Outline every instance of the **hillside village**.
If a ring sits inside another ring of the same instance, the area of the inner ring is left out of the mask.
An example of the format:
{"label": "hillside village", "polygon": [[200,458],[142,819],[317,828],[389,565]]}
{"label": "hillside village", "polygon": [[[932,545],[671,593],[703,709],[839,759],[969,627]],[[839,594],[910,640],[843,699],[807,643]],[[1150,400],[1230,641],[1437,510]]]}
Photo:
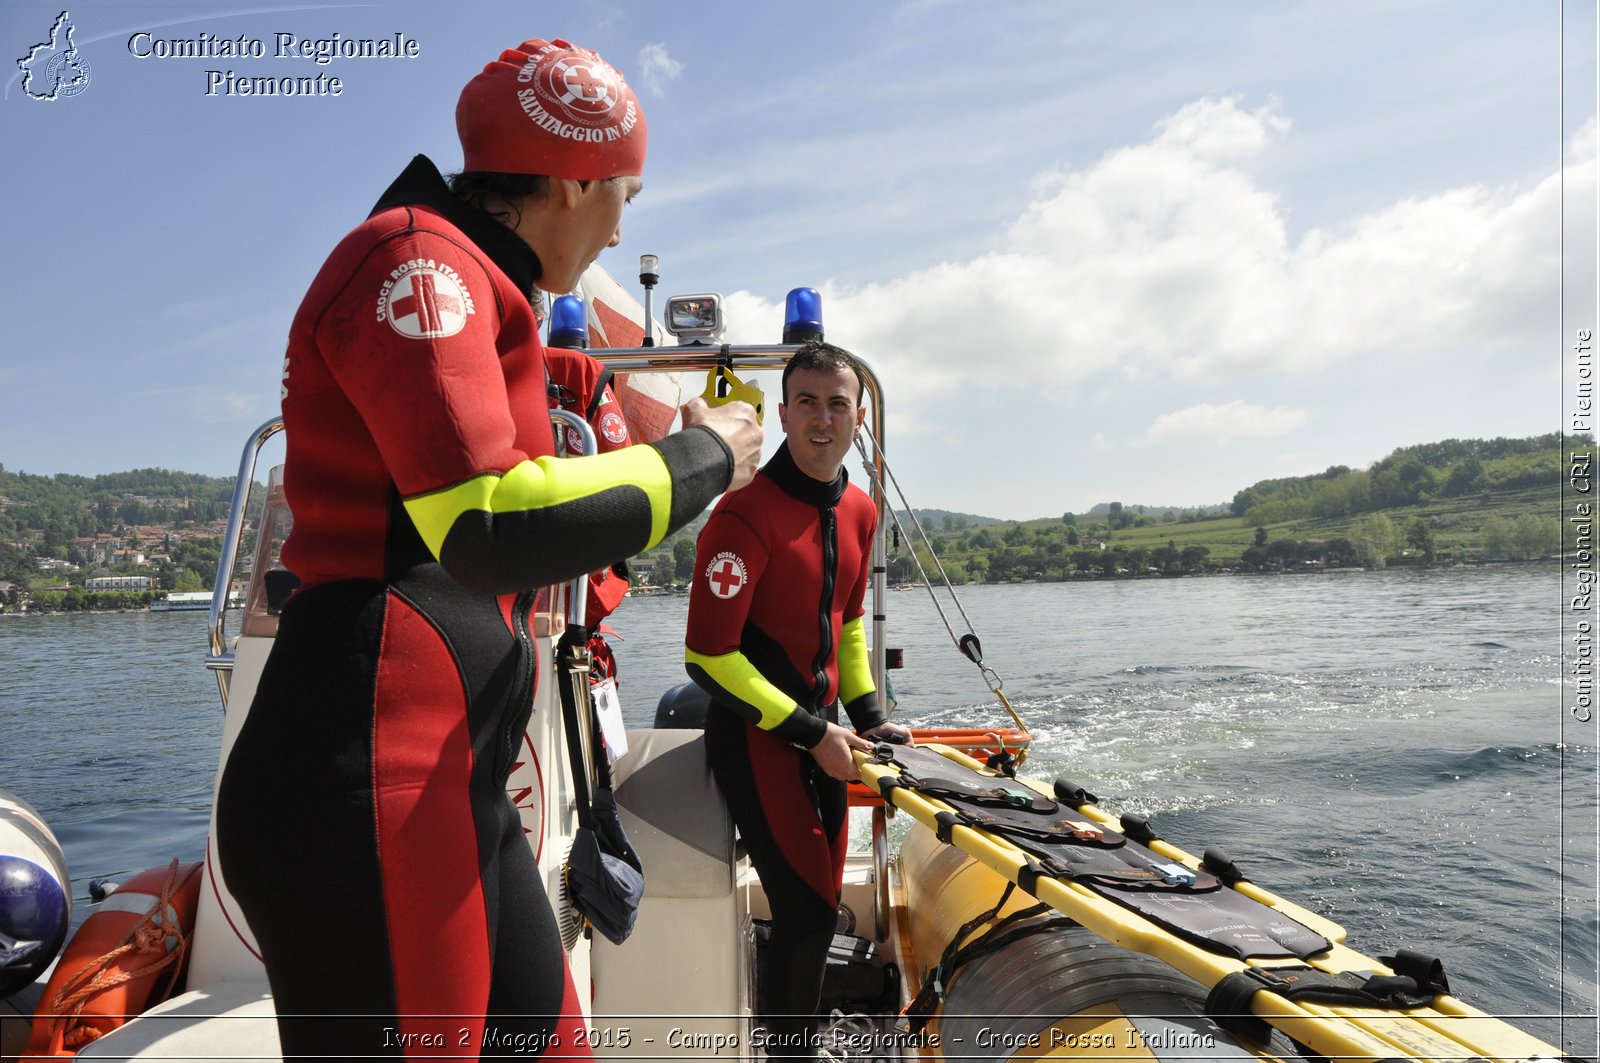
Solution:
{"label": "hillside village", "polygon": [[[1527,561],[1562,556],[1576,531],[1558,521],[1567,451],[1593,447],[1590,438],[1550,435],[1525,439],[1459,440],[1402,448],[1364,471],[1337,466],[1318,474],[1261,481],[1238,492],[1230,504],[1184,510],[1107,503],[1086,512],[1018,522],[935,509],[898,514],[905,530],[892,535],[888,576],[901,584],[942,568],[953,582],[1020,582],[1252,573],[1307,573],[1339,568]],[[227,480],[154,469],[89,478],[9,472],[0,464],[0,612],[146,608],[170,594],[209,592],[214,582],[233,484]],[[669,593],[692,580],[701,517],[629,563],[636,593]],[[247,526],[239,559],[248,567],[254,533]]]}
{"label": "hillside village", "polygon": [[[222,479],[176,475],[183,494],[106,487],[88,490],[80,477],[44,478],[6,472],[0,469],[0,609],[49,608],[140,608],[170,592],[209,591],[214,578],[232,484]],[[138,476],[119,474],[105,481]],[[175,478],[159,470],[161,479]]]}

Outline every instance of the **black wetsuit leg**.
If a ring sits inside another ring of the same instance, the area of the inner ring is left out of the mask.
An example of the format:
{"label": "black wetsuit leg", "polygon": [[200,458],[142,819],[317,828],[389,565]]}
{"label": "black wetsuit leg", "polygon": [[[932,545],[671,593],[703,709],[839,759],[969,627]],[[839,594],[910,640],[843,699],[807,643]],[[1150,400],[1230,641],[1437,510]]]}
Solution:
{"label": "black wetsuit leg", "polygon": [[826,776],[809,753],[713,704],[708,711],[706,738],[711,767],[767,895],[772,913],[772,931],[763,966],[761,992],[769,1058],[814,1058],[820,993],[827,952],[835,930],[847,835],[847,790],[844,783]]}
{"label": "black wetsuit leg", "polygon": [[[283,1052],[292,1057],[436,1056],[441,1054],[528,1057],[582,1022],[554,918],[506,782],[533,703],[527,648],[512,632],[501,599],[464,592],[436,566],[422,566],[394,584],[349,581],[312,588],[287,604],[251,710],[229,756],[218,797],[217,832],[223,879],[237,899],[260,946],[277,1007]],[[589,1054],[569,1036],[559,1054]]]}

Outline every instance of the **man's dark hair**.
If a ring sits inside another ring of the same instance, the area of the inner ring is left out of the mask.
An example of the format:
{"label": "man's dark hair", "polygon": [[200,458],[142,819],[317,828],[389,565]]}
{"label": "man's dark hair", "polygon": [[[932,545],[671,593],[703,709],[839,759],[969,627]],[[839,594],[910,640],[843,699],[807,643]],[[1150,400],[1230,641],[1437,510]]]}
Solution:
{"label": "man's dark hair", "polygon": [[857,406],[863,405],[865,394],[865,380],[859,361],[846,350],[819,340],[810,340],[790,358],[783,371],[780,390],[784,402],[788,403],[787,384],[791,374],[797,371],[815,371],[830,372],[848,368],[855,376],[859,385]]}

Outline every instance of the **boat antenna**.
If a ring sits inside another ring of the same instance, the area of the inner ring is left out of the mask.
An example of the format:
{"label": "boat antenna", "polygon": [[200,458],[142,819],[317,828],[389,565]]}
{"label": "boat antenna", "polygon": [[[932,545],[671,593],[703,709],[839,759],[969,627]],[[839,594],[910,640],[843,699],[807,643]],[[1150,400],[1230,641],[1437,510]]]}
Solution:
{"label": "boat antenna", "polygon": [[[908,552],[939,616],[957,649],[977,666],[986,684],[1010,716],[1018,729],[1027,733],[1029,729],[1003,692],[1004,681],[994,669],[984,663],[981,644],[945,570],[921,524],[888,464],[883,451],[867,426],[863,423],[855,437],[855,444],[861,455],[863,467],[882,497],[887,498],[888,492],[877,470],[881,466],[883,477],[887,478],[939,574],[940,580],[967,628],[966,634],[957,636],[914,547]],[[893,504],[886,507],[899,535],[909,543],[912,539],[907,533]],[[863,437],[871,442],[878,459],[877,465],[869,458]]]}

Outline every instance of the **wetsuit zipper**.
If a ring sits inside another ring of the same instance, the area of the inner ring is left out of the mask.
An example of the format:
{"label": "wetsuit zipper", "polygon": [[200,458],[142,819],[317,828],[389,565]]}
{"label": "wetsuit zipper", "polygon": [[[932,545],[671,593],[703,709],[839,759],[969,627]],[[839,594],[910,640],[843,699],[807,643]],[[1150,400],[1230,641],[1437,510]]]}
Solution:
{"label": "wetsuit zipper", "polygon": [[499,755],[496,778],[502,780],[508,777],[516,754],[523,722],[534,692],[534,682],[537,654],[528,620],[536,595],[534,591],[518,592],[513,602],[511,619],[517,646],[517,678],[511,693],[511,699],[502,716]]}
{"label": "wetsuit zipper", "polygon": [[813,703],[819,715],[825,713],[827,707],[822,704],[828,685],[826,666],[834,648],[831,616],[838,555],[836,511],[830,506],[819,507],[822,536],[822,588],[819,606],[819,649],[812,663]]}

